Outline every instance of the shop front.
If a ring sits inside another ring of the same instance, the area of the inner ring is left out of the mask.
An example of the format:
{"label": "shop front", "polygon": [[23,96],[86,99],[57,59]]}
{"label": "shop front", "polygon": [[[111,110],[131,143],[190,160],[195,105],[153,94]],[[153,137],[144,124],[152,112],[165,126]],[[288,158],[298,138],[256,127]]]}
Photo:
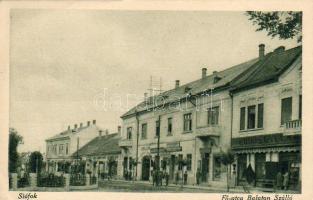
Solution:
{"label": "shop front", "polygon": [[237,185],[249,184],[256,187],[268,187],[278,189],[286,189],[299,191],[301,184],[301,135],[284,136],[283,134],[274,134],[272,135],[264,135],[233,139],[232,149],[236,153],[237,167],[236,173],[237,179]]}

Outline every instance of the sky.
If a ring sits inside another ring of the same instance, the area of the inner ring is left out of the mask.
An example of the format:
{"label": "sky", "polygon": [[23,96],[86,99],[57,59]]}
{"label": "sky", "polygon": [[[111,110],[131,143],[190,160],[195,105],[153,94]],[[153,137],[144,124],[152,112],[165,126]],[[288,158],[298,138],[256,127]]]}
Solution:
{"label": "sky", "polygon": [[71,126],[96,119],[98,126],[111,132],[116,132],[117,126],[121,124],[120,116],[133,106],[143,100],[144,94],[150,86],[150,77],[162,82],[162,90],[173,89],[177,79],[183,84],[201,78],[201,68],[206,67],[209,75],[214,71],[219,71],[254,58],[258,57],[258,45],[264,42],[266,53],[273,51],[277,47],[283,45],[287,49],[298,45],[296,40],[281,40],[267,36],[266,32],[255,32],[256,27],[248,19],[244,12],[181,11],[121,11],[99,10],[44,10],[18,9],[11,12],[10,36],[10,127],[15,128],[24,139],[24,144],[20,145],[19,151],[45,151],[45,139],[57,134]]}

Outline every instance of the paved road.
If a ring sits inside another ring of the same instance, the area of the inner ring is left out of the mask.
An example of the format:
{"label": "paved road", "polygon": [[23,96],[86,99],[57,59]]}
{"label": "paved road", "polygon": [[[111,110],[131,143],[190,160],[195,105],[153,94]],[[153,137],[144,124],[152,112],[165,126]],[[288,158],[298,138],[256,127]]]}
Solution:
{"label": "paved road", "polygon": [[113,181],[101,181],[100,183],[99,181],[99,186],[98,191],[123,192],[169,192],[173,193],[177,192],[194,193],[213,193],[220,192],[222,191],[217,191],[204,189],[194,188],[186,188],[178,186],[171,186],[165,187],[167,186],[161,186],[157,187],[150,184],[137,182]]}

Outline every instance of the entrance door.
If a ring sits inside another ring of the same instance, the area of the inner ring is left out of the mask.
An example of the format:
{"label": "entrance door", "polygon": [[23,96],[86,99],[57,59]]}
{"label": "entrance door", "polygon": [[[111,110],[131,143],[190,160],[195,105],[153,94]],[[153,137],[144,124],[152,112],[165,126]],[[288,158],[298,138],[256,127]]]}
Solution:
{"label": "entrance door", "polygon": [[150,172],[150,161],[149,157],[145,157],[147,156],[143,157],[142,162],[142,180],[147,180],[145,181],[149,180]]}
{"label": "entrance door", "polygon": [[202,172],[201,170],[202,178],[202,182],[207,182],[208,180],[209,164],[209,153],[204,153],[203,157],[202,158]]}
{"label": "entrance door", "polygon": [[174,180],[175,165],[175,155],[171,155],[171,157],[169,169],[169,176],[170,180]]}

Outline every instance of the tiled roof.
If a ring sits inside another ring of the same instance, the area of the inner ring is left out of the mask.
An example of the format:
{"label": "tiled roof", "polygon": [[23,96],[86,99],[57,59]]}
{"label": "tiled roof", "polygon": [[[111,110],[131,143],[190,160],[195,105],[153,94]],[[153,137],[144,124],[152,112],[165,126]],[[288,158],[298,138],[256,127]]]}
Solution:
{"label": "tiled roof", "polygon": [[260,60],[247,70],[240,76],[236,79],[231,82],[232,91],[238,91],[244,89],[255,87],[259,85],[267,82],[276,81],[279,76],[294,63],[294,62],[302,53],[302,46],[300,46],[284,51],[275,51],[267,54],[264,58]]}
{"label": "tiled roof", "polygon": [[[121,153],[121,150],[118,144],[120,138],[118,134],[117,133],[113,133],[113,134],[104,135],[96,137],[88,143],[78,150],[78,155],[80,156],[84,156],[101,155],[116,154]],[[72,154],[73,157],[77,156],[77,150],[76,152]]]}
{"label": "tiled roof", "polygon": [[[95,125],[89,125],[91,126],[86,126],[78,128],[75,131],[71,129],[70,130],[66,130],[62,132],[47,139],[46,140],[46,141],[59,139],[68,137],[72,135],[77,134],[88,128],[90,128]],[[100,130],[97,126],[96,129]]]}
{"label": "tiled roof", "polygon": [[[160,94],[153,97],[149,97],[150,99],[154,99],[154,103],[148,104],[144,101],[140,103],[121,116],[121,118],[134,114],[137,110],[138,112],[153,108],[154,107],[159,105],[177,101],[182,98],[186,98],[188,94],[195,95],[213,89],[221,88],[226,86],[236,77],[257,62],[258,58],[245,62],[240,64],[219,72],[218,71],[216,75],[221,79],[214,83],[214,75],[212,74],[203,78],[197,80],[186,84],[176,88],[163,92]],[[190,88],[187,93],[186,88]]]}

